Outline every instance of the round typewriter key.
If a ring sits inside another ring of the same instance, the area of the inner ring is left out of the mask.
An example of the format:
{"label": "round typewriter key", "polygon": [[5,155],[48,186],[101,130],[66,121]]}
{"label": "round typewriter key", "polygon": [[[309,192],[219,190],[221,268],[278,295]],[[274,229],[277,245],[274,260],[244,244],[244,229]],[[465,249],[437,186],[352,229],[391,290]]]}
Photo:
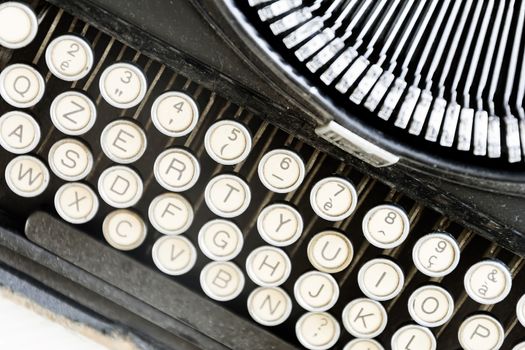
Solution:
{"label": "round typewriter key", "polygon": [[325,312],[308,312],[299,319],[296,324],[296,335],[300,343],[306,348],[312,350],[324,350],[332,348],[337,342],[340,336],[340,326],[336,319],[331,315]]}
{"label": "round typewriter key", "polygon": [[257,228],[260,235],[267,243],[281,247],[290,245],[297,241],[303,232],[303,219],[297,210],[289,205],[277,203],[278,204],[271,204],[262,210],[258,217],[257,224]]}
{"label": "round typewriter key", "polygon": [[119,62],[107,67],[103,72],[100,78],[99,85],[100,93],[107,102],[114,107],[124,109],[131,108],[139,104],[143,99],[146,93],[147,87],[147,81],[142,71],[136,66],[132,64]]}
{"label": "round typewriter key", "polygon": [[126,251],[134,249],[141,245],[145,238],[147,233],[147,228],[141,217],[135,212],[125,209],[120,209],[112,212],[107,215],[103,222],[102,228],[103,234],[107,242],[113,247],[117,249]]}
{"label": "round typewriter key", "polygon": [[235,217],[241,215],[248,207],[250,203],[251,197],[250,189],[244,180],[234,175],[227,174],[223,174],[217,176],[210,180],[205,189],[205,201],[210,210],[217,215],[222,217],[229,218]]}
{"label": "round typewriter key", "polygon": [[517,317],[522,326],[524,326],[525,328],[525,293],[519,300],[516,306],[516,311]]}
{"label": "round typewriter key", "polygon": [[311,271],[303,274],[297,279],[294,285],[294,295],[296,300],[300,306],[309,311],[326,311],[333,307],[337,301],[339,296],[339,288],[337,283],[331,275],[317,271]]}
{"label": "round typewriter key", "polygon": [[49,183],[50,175],[48,170],[42,161],[32,156],[26,155],[21,155],[11,160],[6,167],[5,172],[5,179],[8,186],[13,192],[22,197],[35,197],[44,192]]}
{"label": "round typewriter key", "polygon": [[247,305],[250,316],[257,322],[265,326],[274,326],[283,323],[290,315],[292,308],[292,302],[289,296],[283,289],[276,287],[259,287],[252,291],[248,298]]}
{"label": "round typewriter key", "polygon": [[64,180],[69,181],[77,181],[86,177],[93,168],[93,157],[91,152],[88,147],[81,142],[75,139],[62,139],[51,146],[48,156],[48,162],[51,169],[55,175]]}
{"label": "round typewriter key", "polygon": [[431,233],[420,238],[414,246],[412,255],[414,263],[420,272],[431,277],[442,277],[447,275],[457,267],[460,259],[460,250],[459,246],[454,238],[448,234],[444,233]]}
{"label": "round typewriter key", "polygon": [[386,249],[394,248],[402,244],[408,235],[410,227],[410,223],[407,215],[403,209],[393,205],[379,205],[369,210],[363,219],[362,224],[362,230],[367,240],[373,245],[379,248]]}
{"label": "round typewriter key", "polygon": [[407,325],[397,330],[394,334],[391,339],[391,346],[392,350],[404,350],[408,349],[427,350],[435,350],[437,346],[435,337],[432,333],[428,328],[417,325]]}
{"label": "round typewriter key", "polygon": [[45,87],[45,82],[41,74],[34,68],[28,65],[16,63],[5,67],[0,74],[0,95],[6,102],[15,107],[20,108],[28,108],[32,107],[38,103],[44,95]]}
{"label": "round typewriter key", "polygon": [[33,117],[26,113],[19,111],[14,111],[6,113],[0,117],[0,145],[9,152],[16,154],[22,154],[30,152],[36,147],[40,140],[41,134],[40,127]]}
{"label": "round typewriter key", "polygon": [[461,325],[458,332],[458,337],[460,344],[464,350],[495,350],[500,349],[503,343],[505,335],[503,327],[497,320],[490,316],[485,314],[476,314],[465,319]]}
{"label": "round typewriter key", "polygon": [[200,281],[201,287],[207,296],[218,301],[228,301],[234,299],[241,293],[245,283],[244,275],[238,266],[231,262],[209,262],[202,270],[200,276]]}
{"label": "round typewriter key", "polygon": [[38,29],[38,24],[36,16],[32,9],[28,6],[22,3],[13,1],[8,1],[0,5],[0,45],[10,49],[17,49],[27,46],[36,36]]}
{"label": "round typewriter key", "polygon": [[201,250],[208,258],[217,261],[225,261],[233,259],[239,254],[242,249],[244,240],[241,232],[237,225],[230,221],[222,219],[215,219],[208,222],[200,229],[198,237],[198,243]]}
{"label": "round typewriter key", "polygon": [[91,220],[97,212],[99,207],[99,203],[96,193],[88,186],[81,183],[66,183],[59,188],[54,197],[54,203],[58,214],[66,221],[75,224],[82,224]]}
{"label": "round typewriter key", "polygon": [[449,321],[453,314],[454,310],[454,302],[452,297],[449,292],[438,286],[428,285],[419,288],[413,292],[408,301],[408,307],[409,313],[414,321],[423,326],[430,327],[437,327],[442,325]]}
{"label": "round typewriter key", "polygon": [[171,137],[180,137],[189,134],[195,127],[199,117],[199,112],[197,106],[191,97],[181,92],[170,91],[159,96],[154,102],[151,109],[151,115],[153,123],[158,130],[165,135]]}
{"label": "round typewriter key", "polygon": [[181,195],[173,193],[165,193],[154,198],[149,207],[148,212],[148,216],[151,223],[156,230],[164,234],[175,235],[183,233],[190,227],[193,220],[193,209],[188,201]]}
{"label": "round typewriter key", "polygon": [[376,258],[365,263],[360,269],[358,275],[358,283],[361,290],[366,296],[372,299],[380,301],[390,300],[398,295],[402,291],[404,283],[404,275],[402,270],[397,264],[390,260],[382,258]]}
{"label": "round typewriter key", "polygon": [[177,192],[186,191],[195,185],[199,178],[200,172],[200,166],[198,160],[189,152],[183,149],[178,148],[174,148],[163,151],[157,158],[154,164],[154,174],[157,181],[161,186],[170,191]]}
{"label": "round typewriter key", "polygon": [[100,176],[98,182],[98,191],[103,200],[108,204],[116,208],[126,208],[135,205],[141,198],[143,191],[143,184],[139,175],[133,169],[123,166],[116,165],[106,169]]}
{"label": "round typewriter key", "polygon": [[342,178],[336,177],[329,177],[321,180],[314,185],[310,194],[310,203],[315,213],[320,217],[329,221],[339,221],[345,219],[353,213],[357,204],[357,193],[353,185],[348,181]]}
{"label": "round typewriter key", "polygon": [[343,349],[344,350],[384,350],[383,346],[375,340],[373,339],[354,339],[348,343]]}
{"label": "round typewriter key", "polygon": [[246,270],[248,275],[253,282],[261,286],[268,287],[275,287],[280,285],[288,279],[291,271],[291,263],[289,258],[285,252],[278,248],[270,246],[261,246],[252,251],[248,256],[246,260]]}
{"label": "round typewriter key", "polygon": [[475,301],[482,304],[495,304],[505,299],[510,292],[512,285],[512,276],[507,266],[500,261],[487,259],[479,262],[470,267],[466,273],[464,279],[464,284],[468,295]]}
{"label": "round typewriter key", "polygon": [[303,181],[305,176],[305,168],[303,160],[294,152],[284,149],[276,149],[265,154],[259,163],[258,168],[259,177],[264,186],[270,190],[277,193],[286,193],[291,192],[297,189]]}
{"label": "round typewriter key", "polygon": [[100,141],[102,149],[108,158],[118,163],[127,164],[134,162],[140,158],[145,152],[147,145],[147,139],[145,134],[141,127],[132,121],[124,119],[120,119],[112,122],[105,127],[101,134]]}
{"label": "round typewriter key", "polygon": [[365,298],[360,298],[354,300],[347,304],[343,311],[342,316],[343,325],[348,332],[355,337],[360,338],[374,338],[383,332],[387,324],[388,317],[385,309],[379,302]]}
{"label": "round typewriter key", "polygon": [[353,248],[352,244],[348,238],[337,231],[327,230],[319,233],[311,239],[308,245],[307,252],[310,263],[318,270],[329,273],[335,273],[344,270],[351,262],[353,258]]}
{"label": "round typewriter key", "polygon": [[47,65],[52,74],[61,79],[67,81],[75,81],[84,78],[89,72],[93,65],[93,53],[89,44],[81,37],[74,35],[67,34],[56,38],[47,46],[45,57]]}
{"label": "round typewriter key", "polygon": [[231,165],[239,163],[245,159],[248,155],[250,153],[252,142],[250,133],[246,127],[236,121],[228,120],[221,120],[212,125],[207,131],[205,137],[205,147],[208,154],[212,159],[221,164],[226,165]]}
{"label": "round typewriter key", "polygon": [[83,94],[76,91],[66,91],[55,98],[52,103],[50,109],[50,113],[51,119],[56,128],[65,134],[73,136],[82,135],[91,129],[95,122],[97,114],[96,108],[92,100]]}
{"label": "round typewriter key", "polygon": [[154,262],[158,269],[167,274],[172,275],[181,275],[186,273],[194,267],[196,261],[197,255],[195,247],[186,237],[180,236],[163,236],[156,241],[152,249],[152,257]]}
{"label": "round typewriter key", "polygon": [[525,342],[522,342],[514,346],[512,350],[525,350]]}

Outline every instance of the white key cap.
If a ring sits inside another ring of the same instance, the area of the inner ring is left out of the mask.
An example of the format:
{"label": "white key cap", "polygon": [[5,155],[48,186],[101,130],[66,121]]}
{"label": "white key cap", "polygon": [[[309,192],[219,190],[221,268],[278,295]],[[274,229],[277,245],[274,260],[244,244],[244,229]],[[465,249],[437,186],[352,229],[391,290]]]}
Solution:
{"label": "white key cap", "polygon": [[188,230],[192,223],[194,215],[192,206],[183,196],[173,193],[164,193],[154,198],[150,204],[148,211],[148,216],[151,223],[156,230],[164,234],[171,235],[178,235]]}
{"label": "white key cap", "polygon": [[209,156],[218,163],[225,165],[233,165],[241,162],[249,155],[252,144],[251,134],[245,126],[235,121],[229,120],[222,120],[213,124],[207,131],[205,135],[205,148]]}
{"label": "white key cap", "polygon": [[90,130],[96,121],[97,113],[95,105],[92,100],[85,95],[76,91],[66,91],[55,98],[52,103],[50,109],[50,113],[51,119],[56,128],[65,134],[73,136],[81,135]]}
{"label": "white key cap", "polygon": [[525,350],[525,342],[521,342],[521,343],[515,345],[512,350]]}
{"label": "white key cap", "polygon": [[321,180],[315,184],[310,193],[310,203],[315,213],[320,217],[329,221],[340,221],[350,216],[355,210],[357,203],[357,193],[354,186],[348,181],[342,178],[336,177],[329,177]]}
{"label": "white key cap", "polygon": [[98,190],[101,197],[106,203],[116,208],[126,208],[135,205],[140,199],[143,192],[143,184],[141,178],[135,171],[128,167],[116,165],[106,169],[100,176],[98,182]]}
{"label": "white key cap", "polygon": [[485,314],[476,314],[464,320],[459,329],[458,334],[459,342],[464,350],[495,350],[500,349],[504,341],[505,334],[502,325],[494,318]]}
{"label": "white key cap", "polygon": [[114,107],[124,109],[131,108],[139,104],[143,99],[147,90],[147,81],[142,71],[136,65],[120,62],[107,67],[103,72],[100,78],[99,83],[100,93],[107,102]]}
{"label": "white key cap", "polygon": [[304,163],[300,157],[294,152],[284,149],[276,149],[265,154],[259,163],[258,168],[259,177],[264,186],[270,190],[277,193],[286,193],[294,191],[300,186],[304,179],[305,175],[305,168]]}
{"label": "white key cap", "polygon": [[367,240],[373,245],[379,248],[386,249],[394,248],[400,245],[407,238],[410,227],[410,223],[407,215],[403,209],[393,205],[379,205],[369,210],[363,219],[362,224],[362,230]]}
{"label": "white key cap", "polygon": [[432,285],[428,285],[419,288],[412,293],[408,301],[408,311],[414,321],[423,326],[430,327],[437,327],[442,325],[449,321],[453,314],[454,310],[454,301],[449,292],[438,286]]}
{"label": "white key cap", "polygon": [[253,282],[264,287],[277,287],[287,280],[291,272],[291,261],[285,252],[278,248],[270,246],[261,246],[252,251],[248,256],[246,260],[246,270],[248,275]]}
{"label": "white key cap", "polygon": [[228,301],[234,299],[241,293],[245,283],[244,275],[238,266],[231,262],[209,262],[202,270],[200,276],[200,281],[201,287],[207,296],[218,301]]}
{"label": "white key cap", "polygon": [[57,141],[50,149],[48,156],[48,163],[53,173],[60,178],[67,181],[77,181],[86,177],[91,171],[93,167],[93,157],[89,148],[80,141],[75,139],[68,138]]}
{"label": "white key cap", "polygon": [[82,224],[91,220],[96,214],[99,207],[99,201],[94,191],[87,185],[80,183],[66,183],[59,188],[54,197],[54,204],[58,214],[66,221],[75,224]]}
{"label": "white key cap", "polygon": [[235,258],[239,254],[242,249],[244,241],[242,233],[237,225],[230,221],[222,219],[215,219],[206,223],[200,230],[198,236],[198,243],[201,250],[208,258],[217,261],[227,261]]}
{"label": "white key cap", "polygon": [[222,217],[229,218],[235,217],[241,215],[249,206],[251,198],[251,193],[250,189],[244,180],[236,176],[228,174],[223,174],[217,176],[210,180],[205,189],[205,201],[210,210],[217,215]]}
{"label": "white key cap", "polygon": [[250,316],[257,322],[265,326],[274,326],[283,323],[290,315],[292,308],[292,301],[286,292],[282,289],[278,287],[259,287],[252,291],[247,300],[247,306]]}
{"label": "white key cap", "polygon": [[516,306],[516,311],[517,317],[522,326],[525,327],[525,293],[519,300]]}
{"label": "white key cap", "polygon": [[38,29],[38,24],[36,16],[32,9],[28,6],[22,3],[14,1],[11,1],[0,4],[0,45],[10,49],[17,49],[28,45],[36,36]]}
{"label": "white key cap", "polygon": [[11,160],[6,167],[5,172],[5,179],[8,186],[13,192],[22,197],[35,197],[44,192],[49,183],[50,175],[48,170],[42,161],[32,156],[26,155],[21,155]]}
{"label": "white key cap", "polygon": [[392,299],[398,295],[402,291],[404,284],[404,273],[398,265],[389,259],[380,258],[376,258],[365,263],[360,269],[358,275],[358,283],[361,290],[366,296],[372,299],[380,301],[384,301]]}
{"label": "white key cap", "polygon": [[186,273],[192,269],[196,262],[197,254],[195,247],[186,237],[180,236],[163,236],[156,241],[152,249],[152,257],[155,264],[159,270],[169,275],[181,275]]}
{"label": "white key cap", "polygon": [[5,67],[0,74],[0,95],[6,102],[15,107],[20,108],[28,108],[32,107],[38,103],[44,95],[45,87],[45,82],[41,74],[34,68],[28,65],[16,63]]}
{"label": "white key cap", "polygon": [[158,156],[154,164],[154,174],[157,181],[161,186],[167,190],[175,192],[183,192],[193,187],[198,180],[200,175],[200,166],[198,160],[189,151],[179,148],[173,148],[164,151]]}
{"label": "white key cap", "polygon": [[310,240],[307,250],[308,257],[311,264],[318,270],[329,273],[335,273],[344,270],[351,262],[353,258],[353,247],[351,241],[344,235],[336,231],[328,230],[319,233]]}
{"label": "white key cap", "polygon": [[164,93],[158,97],[154,102],[151,109],[151,114],[152,122],[159,131],[165,135],[171,137],[181,137],[190,133],[195,127],[199,117],[199,111],[197,105],[191,97],[181,92],[170,91]]}
{"label": "white key cap", "polygon": [[67,81],[75,81],[84,78],[92,68],[94,59],[92,50],[88,42],[84,39],[78,36],[69,34],[57,37],[51,42],[47,48],[45,57],[47,65],[52,74],[61,79]]}
{"label": "white key cap", "polygon": [[120,119],[112,122],[105,127],[101,134],[100,141],[102,149],[108,158],[118,163],[125,164],[129,164],[134,162],[140,158],[145,152],[147,145],[147,139],[145,134],[141,127],[136,123],[126,119]]}
{"label": "white key cap", "polygon": [[38,145],[41,135],[40,127],[33,117],[26,113],[19,111],[12,111],[6,113],[0,117],[0,145],[9,152],[16,154],[22,154],[30,152]]}
{"label": "white key cap", "polygon": [[145,238],[147,233],[147,228],[141,217],[135,212],[125,209],[120,209],[112,212],[107,215],[103,222],[102,228],[103,234],[107,242],[113,247],[117,249],[126,251],[134,249],[141,245]]}
{"label": "white key cap", "polygon": [[380,343],[373,339],[354,339],[348,343],[343,349],[344,350],[384,350],[383,346]]}
{"label": "white key cap", "polygon": [[360,298],[354,300],[347,304],[343,311],[342,316],[343,325],[348,332],[355,337],[360,338],[373,338],[381,334],[386,327],[388,319],[387,313],[382,304],[377,301],[365,298]]}
{"label": "white key cap", "polygon": [[458,244],[453,237],[446,233],[432,233],[424,236],[419,239],[414,246],[412,254],[414,263],[420,272],[431,277],[442,277],[447,275],[453,271],[457,266],[459,262],[461,252]]}
{"label": "white key cap", "polygon": [[282,247],[290,245],[297,241],[302,234],[303,230],[303,219],[297,210],[291,206],[286,204],[276,203],[268,206],[262,210],[258,217],[257,224],[257,228],[260,235],[267,243],[277,246]]}
{"label": "white key cap", "polygon": [[507,266],[500,261],[487,259],[479,262],[470,267],[466,273],[464,279],[464,285],[468,295],[475,301],[482,304],[495,304],[505,299],[510,292],[512,285],[512,276]]}
{"label": "white key cap", "polygon": [[326,311],[333,307],[337,301],[339,296],[339,286],[333,277],[329,274],[317,271],[310,271],[301,275],[296,281],[294,285],[294,295],[296,300],[300,306],[309,311]]}
{"label": "white key cap", "polygon": [[340,326],[336,319],[328,313],[322,312],[308,312],[299,319],[296,324],[296,335],[300,343],[306,348],[312,350],[324,350],[332,348],[337,342],[340,336]]}
{"label": "white key cap", "polygon": [[437,346],[435,337],[432,333],[428,328],[417,325],[407,325],[397,330],[394,334],[391,339],[391,346],[392,350],[404,350],[408,349],[427,350],[435,350]]}

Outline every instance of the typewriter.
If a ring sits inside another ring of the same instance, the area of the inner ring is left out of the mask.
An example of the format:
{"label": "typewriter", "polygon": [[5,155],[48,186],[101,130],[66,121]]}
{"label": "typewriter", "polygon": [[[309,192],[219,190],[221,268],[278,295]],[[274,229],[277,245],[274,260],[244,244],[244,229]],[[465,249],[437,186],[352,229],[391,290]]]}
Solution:
{"label": "typewriter", "polygon": [[342,349],[346,350],[525,349],[525,107],[525,1],[372,0],[111,0],[36,0],[0,2],[0,203],[0,266],[73,306],[132,332],[152,349]]}

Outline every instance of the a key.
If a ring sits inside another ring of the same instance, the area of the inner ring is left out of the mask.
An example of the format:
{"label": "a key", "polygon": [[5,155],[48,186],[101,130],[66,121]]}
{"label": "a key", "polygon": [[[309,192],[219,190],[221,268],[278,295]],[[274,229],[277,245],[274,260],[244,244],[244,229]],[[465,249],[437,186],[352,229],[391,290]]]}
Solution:
{"label": "a key", "polygon": [[41,132],[40,127],[34,118],[25,112],[19,111],[12,111],[6,113],[0,117],[0,145],[8,151],[14,154],[22,154],[30,152],[35,149],[39,142],[41,137]]}

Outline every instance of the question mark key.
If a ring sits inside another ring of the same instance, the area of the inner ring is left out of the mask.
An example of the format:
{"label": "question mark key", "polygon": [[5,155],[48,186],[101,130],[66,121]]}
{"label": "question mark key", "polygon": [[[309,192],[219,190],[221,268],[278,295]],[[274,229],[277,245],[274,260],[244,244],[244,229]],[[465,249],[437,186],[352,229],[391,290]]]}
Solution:
{"label": "question mark key", "polygon": [[328,313],[324,312],[308,312],[299,319],[296,324],[296,335],[300,343],[306,348],[312,350],[323,350],[332,348],[337,342],[340,336],[340,325],[334,317]]}

